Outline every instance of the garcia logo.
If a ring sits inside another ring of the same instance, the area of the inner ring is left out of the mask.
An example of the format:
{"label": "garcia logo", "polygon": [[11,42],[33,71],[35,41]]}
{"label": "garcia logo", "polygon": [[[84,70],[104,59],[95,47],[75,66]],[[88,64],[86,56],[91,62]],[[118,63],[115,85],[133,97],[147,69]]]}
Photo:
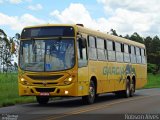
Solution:
{"label": "garcia logo", "polygon": [[120,67],[118,66],[111,66],[113,67],[109,66],[105,66],[103,69],[103,75],[121,75],[134,74],[136,75],[136,72],[134,67],[131,67],[133,66],[128,64],[125,66]]}
{"label": "garcia logo", "polygon": [[118,67],[112,66],[114,67],[104,67],[103,70],[103,75],[123,75],[125,72],[125,67]]}
{"label": "garcia logo", "polygon": [[113,75],[120,75],[119,83],[120,82],[122,81],[125,82],[126,78],[127,75],[133,75],[133,73],[135,77],[136,76],[136,72],[135,68],[131,65],[127,64],[128,65],[120,67],[118,66],[111,66],[113,67],[109,66],[105,66],[103,69],[103,75],[108,75],[106,76]]}

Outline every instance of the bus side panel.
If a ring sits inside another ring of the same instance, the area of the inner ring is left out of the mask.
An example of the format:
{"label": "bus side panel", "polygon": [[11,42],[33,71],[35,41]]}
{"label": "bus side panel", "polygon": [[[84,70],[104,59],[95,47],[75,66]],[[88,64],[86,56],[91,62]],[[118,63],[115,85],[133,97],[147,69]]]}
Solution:
{"label": "bus side panel", "polygon": [[97,93],[103,93],[104,90],[107,89],[107,84],[106,77],[107,76],[103,75],[103,68],[105,67],[106,63],[102,61],[96,61],[90,60],[89,63],[89,79],[90,81],[92,77],[96,77],[97,83]]}
{"label": "bus side panel", "polygon": [[136,89],[138,89],[144,87],[144,86],[147,82],[147,66],[145,65],[137,65],[139,64],[135,65],[136,73]]}
{"label": "bus side panel", "polygon": [[115,62],[108,62],[108,80],[107,78],[109,85],[109,92],[115,91],[115,75],[113,74],[114,70],[113,71],[113,66],[115,66]]}
{"label": "bus side panel", "polygon": [[[97,61],[99,62],[95,62],[94,65],[96,68],[95,70],[98,72],[96,72],[97,78],[97,86],[98,90],[97,88],[97,93],[102,93],[110,91],[109,90],[109,83],[107,79],[108,74],[107,73],[106,69],[105,69],[107,66],[107,62],[103,61]],[[90,67],[91,69],[93,68],[91,67]],[[91,74],[93,74],[92,72]]]}
{"label": "bus side panel", "polygon": [[115,64],[112,69],[113,72],[111,73],[114,74],[115,84],[115,91],[125,90],[126,81],[125,83],[126,76],[124,72],[124,68],[126,68],[126,64],[122,63],[115,63]]}
{"label": "bus side panel", "polygon": [[88,67],[80,67],[82,68],[78,68],[78,88],[77,86],[78,92],[78,96],[81,96],[88,95],[89,86],[88,73]]}

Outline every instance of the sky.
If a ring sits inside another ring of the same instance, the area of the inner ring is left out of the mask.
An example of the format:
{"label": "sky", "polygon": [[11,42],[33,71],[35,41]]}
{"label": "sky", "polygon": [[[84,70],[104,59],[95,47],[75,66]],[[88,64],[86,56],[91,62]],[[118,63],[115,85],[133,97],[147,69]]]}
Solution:
{"label": "sky", "polygon": [[23,27],[27,26],[44,24],[67,23],[75,24],[80,23],[85,25],[83,26],[104,32],[109,32],[111,28],[116,30],[118,34],[124,35],[128,34],[130,35],[136,32],[145,37],[148,36],[152,36],[159,35],[160,31],[160,0],[76,0],[20,0],[0,0],[0,29],[3,29],[9,37],[13,37],[17,33],[21,33]]}

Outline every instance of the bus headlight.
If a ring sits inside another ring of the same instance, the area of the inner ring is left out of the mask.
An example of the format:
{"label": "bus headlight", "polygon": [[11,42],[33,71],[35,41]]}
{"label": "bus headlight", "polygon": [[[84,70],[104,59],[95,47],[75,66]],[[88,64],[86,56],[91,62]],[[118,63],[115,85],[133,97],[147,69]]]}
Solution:
{"label": "bus headlight", "polygon": [[68,85],[72,83],[73,79],[74,78],[70,77],[64,80],[64,84]]}
{"label": "bus headlight", "polygon": [[21,78],[20,81],[22,84],[27,85],[28,84],[27,80],[26,80],[23,78]]}

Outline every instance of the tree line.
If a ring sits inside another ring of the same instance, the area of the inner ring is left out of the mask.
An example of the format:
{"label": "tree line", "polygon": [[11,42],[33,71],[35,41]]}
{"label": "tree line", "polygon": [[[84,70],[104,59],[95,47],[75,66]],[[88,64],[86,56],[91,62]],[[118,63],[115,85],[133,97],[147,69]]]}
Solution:
{"label": "tree line", "polygon": [[11,53],[10,51],[12,46],[10,45],[14,42],[13,41],[17,43],[18,43],[18,40],[15,40],[14,37],[8,37],[6,33],[1,29],[0,30],[0,74],[1,72],[4,73],[10,72],[17,71],[18,66],[16,62],[12,62],[14,58],[13,57],[18,55],[18,51],[17,49],[15,53]]}

